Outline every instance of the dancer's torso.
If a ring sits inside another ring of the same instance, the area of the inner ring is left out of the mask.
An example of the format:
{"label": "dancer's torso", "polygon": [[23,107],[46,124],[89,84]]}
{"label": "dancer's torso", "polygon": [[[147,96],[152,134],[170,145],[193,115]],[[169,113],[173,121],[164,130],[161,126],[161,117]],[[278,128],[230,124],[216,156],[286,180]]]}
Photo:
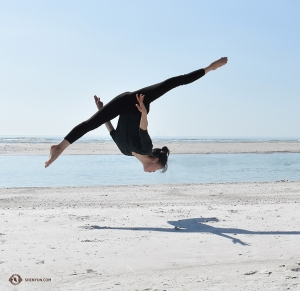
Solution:
{"label": "dancer's torso", "polygon": [[140,120],[141,116],[140,112],[135,114],[120,114],[117,128],[110,133],[113,139],[122,153],[125,155],[132,156],[132,152],[136,152],[137,154],[147,155],[151,154],[153,146],[152,141],[149,135],[147,130],[140,129]]}

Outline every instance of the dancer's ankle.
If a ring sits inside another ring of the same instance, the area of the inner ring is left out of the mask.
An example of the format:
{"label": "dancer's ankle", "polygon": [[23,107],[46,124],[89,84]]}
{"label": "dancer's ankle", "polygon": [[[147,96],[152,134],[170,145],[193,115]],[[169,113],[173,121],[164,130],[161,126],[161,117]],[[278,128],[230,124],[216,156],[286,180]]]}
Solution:
{"label": "dancer's ankle", "polygon": [[205,74],[206,74],[212,70],[213,70],[210,64],[208,67],[204,68],[205,72]]}
{"label": "dancer's ankle", "polygon": [[57,145],[56,144],[56,149],[62,152],[71,144],[66,140],[65,139],[63,140]]}

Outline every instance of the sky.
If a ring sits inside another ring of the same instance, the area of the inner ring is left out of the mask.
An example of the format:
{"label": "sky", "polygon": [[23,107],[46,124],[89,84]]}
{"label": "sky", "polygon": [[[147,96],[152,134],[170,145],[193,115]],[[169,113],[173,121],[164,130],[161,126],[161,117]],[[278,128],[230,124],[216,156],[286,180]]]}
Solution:
{"label": "sky", "polygon": [[[149,124],[148,130],[151,136],[240,137],[257,137],[300,138],[300,79],[299,75],[300,59],[300,1],[254,0],[217,0],[213,1],[191,0],[140,0],[30,1],[0,0],[0,135],[66,135],[73,127],[92,116],[97,111],[92,95],[98,95],[105,104],[117,95],[126,91],[133,91],[162,81],[171,77],[187,73],[205,67],[220,57],[227,56],[229,60],[227,65],[208,74],[194,83],[174,89],[155,101],[148,116]],[[87,134],[91,136],[108,136],[105,125]],[[111,121],[116,127],[118,118]]]}

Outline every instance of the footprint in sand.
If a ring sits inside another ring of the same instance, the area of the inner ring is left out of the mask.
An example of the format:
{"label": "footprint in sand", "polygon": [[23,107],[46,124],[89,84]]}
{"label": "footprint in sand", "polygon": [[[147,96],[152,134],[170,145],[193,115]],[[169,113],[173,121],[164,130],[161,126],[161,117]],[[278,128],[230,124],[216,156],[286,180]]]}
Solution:
{"label": "footprint in sand", "polygon": [[81,240],[81,242],[102,242],[105,240],[101,240],[94,238],[96,239],[91,240],[87,239],[85,240]]}
{"label": "footprint in sand", "polygon": [[86,269],[87,273],[96,273],[98,272],[91,269]]}
{"label": "footprint in sand", "polygon": [[249,271],[251,272],[247,272],[243,275],[253,275],[257,273],[259,271]]}
{"label": "footprint in sand", "polygon": [[266,270],[262,270],[258,273],[262,274],[266,274],[268,275],[272,274],[272,271]]}
{"label": "footprint in sand", "polygon": [[75,219],[80,221],[87,220],[91,217],[89,216],[80,216],[71,214],[67,216],[69,216],[69,219],[74,220]]}
{"label": "footprint in sand", "polygon": [[296,272],[300,272],[300,263],[295,263],[297,264],[286,265],[286,270]]}
{"label": "footprint in sand", "polygon": [[299,277],[295,276],[287,276],[284,278],[289,279],[297,279]]}

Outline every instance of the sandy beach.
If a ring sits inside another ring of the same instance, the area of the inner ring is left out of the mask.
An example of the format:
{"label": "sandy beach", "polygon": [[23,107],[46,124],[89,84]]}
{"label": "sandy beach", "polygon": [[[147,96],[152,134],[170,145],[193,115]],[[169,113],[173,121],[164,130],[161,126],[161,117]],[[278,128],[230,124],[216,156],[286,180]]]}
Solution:
{"label": "sandy beach", "polygon": [[[276,183],[239,183],[188,185],[120,186],[100,187],[24,188],[0,188],[0,240],[1,244],[0,273],[0,290],[138,290],[142,291],[183,290],[300,290],[300,252],[299,245],[300,233],[299,224],[300,182],[278,182]],[[12,274],[18,274],[24,280],[15,287],[8,280]],[[44,279],[46,282],[37,282],[32,279]]]}
{"label": "sandy beach", "polygon": [[[177,154],[202,154],[225,153],[278,153],[287,152],[300,153],[300,142],[229,142],[213,142],[209,143],[191,142],[193,143],[169,141],[164,143],[154,143],[154,147],[160,148],[163,146],[168,146],[172,153]],[[7,143],[0,143],[0,155],[48,155],[49,153],[50,144],[44,143],[15,143],[11,144]],[[73,143],[63,154],[87,155],[94,154],[98,155],[101,154],[121,154],[119,150],[114,142],[101,142],[97,143]]]}

